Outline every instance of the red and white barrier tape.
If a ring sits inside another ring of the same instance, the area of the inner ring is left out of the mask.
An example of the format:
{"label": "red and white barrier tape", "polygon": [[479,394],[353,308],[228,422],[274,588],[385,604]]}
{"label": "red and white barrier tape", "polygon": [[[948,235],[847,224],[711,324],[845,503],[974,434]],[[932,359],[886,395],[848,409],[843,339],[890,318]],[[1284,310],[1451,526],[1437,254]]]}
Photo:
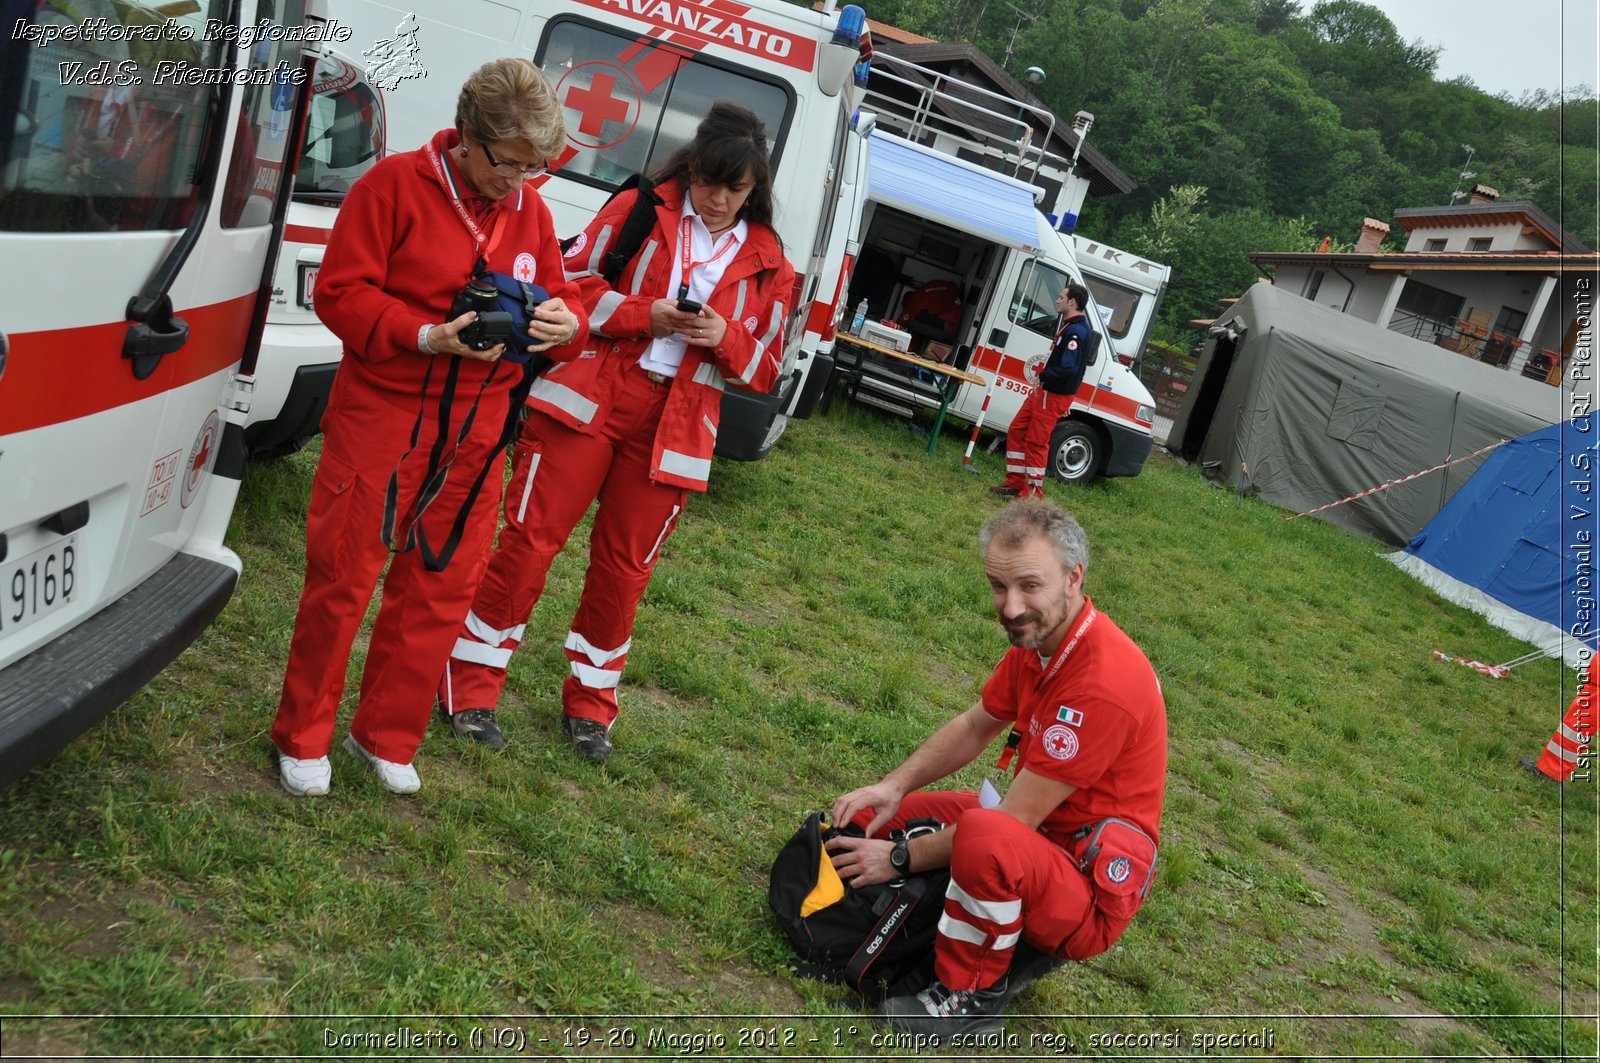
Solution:
{"label": "red and white barrier tape", "polygon": [[1416,472],[1368,489],[1334,502],[1292,515],[1286,515],[1283,519],[1290,520],[1315,514],[1359,499],[1469,460],[1490,451],[1508,442],[1505,438],[1462,457]]}
{"label": "red and white barrier tape", "polygon": [[1543,651],[1534,651],[1499,665],[1491,665],[1472,659],[1457,658],[1435,650],[1432,655],[1444,661],[1461,664],[1470,667],[1491,678],[1505,678],[1511,669],[1544,657]]}
{"label": "red and white barrier tape", "polygon": [[1508,674],[1509,668],[1504,665],[1490,665],[1476,660],[1459,658],[1448,655],[1435,649],[1433,656],[1444,661],[1461,664],[1474,669],[1491,678],[1503,678]]}

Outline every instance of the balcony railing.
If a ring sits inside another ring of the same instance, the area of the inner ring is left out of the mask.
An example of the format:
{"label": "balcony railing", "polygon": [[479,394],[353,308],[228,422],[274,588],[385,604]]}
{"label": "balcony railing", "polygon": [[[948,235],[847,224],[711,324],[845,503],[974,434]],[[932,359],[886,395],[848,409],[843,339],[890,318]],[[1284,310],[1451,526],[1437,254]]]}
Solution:
{"label": "balcony railing", "polygon": [[1388,324],[1390,330],[1455,352],[1469,358],[1556,386],[1562,379],[1562,356],[1560,352],[1530,347],[1517,338],[1467,321],[1414,314],[1397,309]]}

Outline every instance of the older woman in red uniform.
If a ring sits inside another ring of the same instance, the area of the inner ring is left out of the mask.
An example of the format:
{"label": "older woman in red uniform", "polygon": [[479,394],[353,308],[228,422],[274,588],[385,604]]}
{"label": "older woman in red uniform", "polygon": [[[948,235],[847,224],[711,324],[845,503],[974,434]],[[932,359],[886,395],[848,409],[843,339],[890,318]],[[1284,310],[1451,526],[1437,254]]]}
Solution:
{"label": "older woman in red uniform", "polygon": [[[476,319],[471,312],[446,320],[455,294],[478,272],[496,271],[545,288],[551,297],[534,313],[527,332],[550,357],[575,356],[588,329],[576,289],[566,280],[548,209],[525,180],[563,146],[565,133],[558,102],[543,75],[526,59],[501,59],[479,68],[460,91],[455,129],[442,131],[419,150],[388,157],[355,184],[339,213],[319,275],[315,310],[345,345],[324,425],[324,441],[307,519],[307,572],[273,735],[283,787],[296,796],[325,794],[331,783],[329,757],[349,653],[393,541],[395,549],[369,645],[358,704],[345,745],[393,793],[414,793],[421,784],[412,762],[431,712],[438,680],[487,558],[503,478],[493,466],[520,366],[502,362],[503,344],[476,351],[461,333]],[[410,537],[443,554],[459,516],[460,540],[450,564],[424,563],[424,549],[404,549]]]}
{"label": "older woman in red uniform", "polygon": [[622,193],[599,213],[566,253],[567,273],[580,285],[595,344],[579,358],[556,365],[535,384],[514,461],[500,540],[456,644],[439,694],[458,734],[498,747],[503,740],[493,713],[505,681],[507,664],[545,584],[549,565],[594,499],[599,498],[581,601],[565,645],[571,671],[563,686],[563,728],[579,752],[594,762],[611,754],[610,730],[618,711],[616,690],[632,641],[634,616],[664,544],[692,492],[706,489],[725,386],[765,392],[778,380],[784,322],[794,277],[772,225],[773,199],[766,136],[760,117],[742,107],[720,100],[702,121],[693,140],[669,159],[658,174],[655,228],[613,284],[601,277],[601,266],[638,193]]}

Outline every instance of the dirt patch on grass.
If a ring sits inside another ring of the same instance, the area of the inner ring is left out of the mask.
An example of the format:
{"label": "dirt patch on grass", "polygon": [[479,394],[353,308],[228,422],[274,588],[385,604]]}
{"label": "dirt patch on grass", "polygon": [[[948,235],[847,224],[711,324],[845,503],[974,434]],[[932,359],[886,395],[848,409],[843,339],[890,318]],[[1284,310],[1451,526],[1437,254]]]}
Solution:
{"label": "dirt patch on grass", "polygon": [[606,920],[619,928],[623,936],[635,943],[634,961],[637,973],[641,980],[669,991],[674,996],[694,995],[702,997],[718,1011],[730,1010],[727,1006],[717,1007],[715,1002],[748,999],[759,1003],[761,1011],[790,1015],[802,1009],[803,999],[791,982],[770,975],[747,964],[729,960],[714,968],[697,965],[696,958],[682,949],[671,949],[667,943],[683,940],[684,925],[662,914],[634,906],[615,906],[607,910]]}
{"label": "dirt patch on grass", "polygon": [[[1354,900],[1339,881],[1320,869],[1302,863],[1298,869],[1310,885],[1326,899],[1328,912],[1345,933],[1341,941],[1326,944],[1306,937],[1307,948],[1292,963],[1278,968],[1279,972],[1303,977],[1307,972],[1342,955],[1363,954],[1387,965],[1403,966],[1381,940],[1378,921]],[[1423,1051],[1436,1044],[1441,1034],[1451,1033],[1482,1039],[1483,1033],[1455,1019],[1440,1014],[1404,987],[1392,985],[1380,988],[1353,988],[1349,991],[1350,1011],[1357,1014],[1380,1016],[1389,1015],[1406,1016],[1392,1020],[1393,1030],[1408,1044]]]}
{"label": "dirt patch on grass", "polygon": [[124,939],[139,918],[129,913],[134,906],[167,908],[160,897],[151,889],[141,887],[124,893],[89,898],[60,896],[46,901],[33,913],[41,923],[58,926],[74,937],[62,947],[64,955],[79,959],[112,958],[120,953]]}

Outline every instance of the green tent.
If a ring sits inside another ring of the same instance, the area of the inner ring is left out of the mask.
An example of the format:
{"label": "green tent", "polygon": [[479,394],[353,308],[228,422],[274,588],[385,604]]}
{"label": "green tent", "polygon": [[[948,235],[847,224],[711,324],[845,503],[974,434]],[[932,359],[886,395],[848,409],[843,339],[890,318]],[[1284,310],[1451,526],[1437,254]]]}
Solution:
{"label": "green tent", "polygon": [[[1190,387],[1166,441],[1170,452],[1200,465],[1213,480],[1295,512],[1308,511],[1434,467],[1557,422],[1567,416],[1562,390],[1383,329],[1263,283],[1255,286],[1211,326]],[[1319,512],[1319,518],[1392,545],[1403,545],[1422,528],[1488,455],[1483,455]]]}

